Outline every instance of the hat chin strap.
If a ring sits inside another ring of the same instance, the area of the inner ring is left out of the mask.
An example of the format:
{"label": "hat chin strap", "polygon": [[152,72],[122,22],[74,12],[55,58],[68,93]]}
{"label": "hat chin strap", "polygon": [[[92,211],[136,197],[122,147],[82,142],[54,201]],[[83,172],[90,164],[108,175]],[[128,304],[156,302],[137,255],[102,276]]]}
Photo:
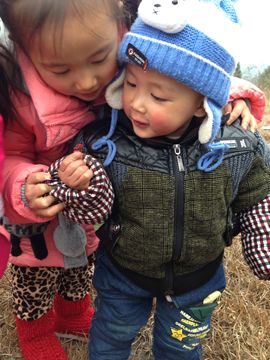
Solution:
{"label": "hat chin strap", "polygon": [[103,163],[104,167],[110,165],[114,158],[116,154],[116,146],[112,139],[111,138],[113,135],[117,124],[118,116],[118,110],[116,109],[112,109],[111,121],[110,126],[109,133],[108,131],[107,135],[103,136],[96,141],[92,144],[92,148],[95,152],[105,146],[109,147],[108,148],[108,153],[104,162]]}
{"label": "hat chin strap", "polygon": [[92,148],[95,152],[105,146],[108,148],[108,153],[104,162],[103,163],[104,167],[110,165],[114,158],[116,153],[116,147],[115,143],[110,139],[114,133],[117,124],[118,114],[118,110],[123,109],[122,100],[122,92],[125,74],[124,68],[118,75],[107,87],[105,94],[105,98],[107,103],[112,109],[110,128],[108,133],[100,138],[92,144]]}
{"label": "hat chin strap", "polygon": [[210,172],[216,169],[220,165],[223,160],[225,151],[228,149],[228,145],[224,144],[220,141],[213,143],[218,133],[220,128],[221,120],[222,113],[220,108],[213,102],[205,97],[204,102],[204,108],[207,114],[206,118],[204,120],[199,129],[199,139],[200,143],[205,144],[207,148],[208,152],[201,156],[197,164],[198,169],[205,172]]}
{"label": "hat chin strap", "polygon": [[105,94],[105,98],[108,105],[114,109],[118,109],[119,110],[123,108],[122,99],[123,86],[124,82],[125,73],[125,69],[123,69],[117,77],[117,78],[110,83],[107,88]]}

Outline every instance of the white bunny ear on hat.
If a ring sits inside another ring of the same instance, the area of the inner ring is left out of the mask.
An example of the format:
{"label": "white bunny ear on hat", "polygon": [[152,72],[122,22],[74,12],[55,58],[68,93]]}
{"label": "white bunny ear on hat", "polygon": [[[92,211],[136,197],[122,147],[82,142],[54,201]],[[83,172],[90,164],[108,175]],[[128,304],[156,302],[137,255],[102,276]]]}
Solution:
{"label": "white bunny ear on hat", "polygon": [[118,75],[108,86],[105,93],[105,98],[108,105],[114,109],[118,109],[119,110],[123,108],[122,99],[123,86],[124,82],[125,74],[125,69],[123,69]]}
{"label": "white bunny ear on hat", "polygon": [[167,33],[176,33],[182,30],[186,26],[187,22],[187,17],[188,1],[182,0],[175,1],[161,0],[142,0],[139,6],[138,11],[138,15],[144,23],[155,28],[163,31]]}

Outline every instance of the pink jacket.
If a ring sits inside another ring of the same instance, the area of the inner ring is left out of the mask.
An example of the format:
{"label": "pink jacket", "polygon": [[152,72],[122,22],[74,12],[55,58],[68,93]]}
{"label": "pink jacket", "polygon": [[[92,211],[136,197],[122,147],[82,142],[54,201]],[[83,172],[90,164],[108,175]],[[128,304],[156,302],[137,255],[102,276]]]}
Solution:
{"label": "pink jacket", "polygon": [[[42,260],[35,259],[29,239],[22,238],[21,243],[22,255],[10,258],[12,263],[23,266],[57,266],[62,267],[64,263],[64,256],[57,249],[53,238],[53,234],[58,224],[58,218],[46,219],[36,216],[23,202],[21,196],[21,189],[29,173],[46,170],[52,162],[66,154],[68,149],[68,141],[74,137],[82,127],[94,119],[94,115],[86,104],[78,100],[64,96],[54,91],[43,82],[30,62],[23,53],[19,52],[18,59],[30,97],[22,93],[15,93],[13,99],[20,120],[10,120],[5,131],[4,143],[6,155],[4,171],[4,193],[5,215],[12,224],[44,223],[50,221],[44,233],[45,240],[48,251],[48,256]],[[92,226],[85,227],[87,233],[86,254],[88,255],[96,249],[98,242]]]}

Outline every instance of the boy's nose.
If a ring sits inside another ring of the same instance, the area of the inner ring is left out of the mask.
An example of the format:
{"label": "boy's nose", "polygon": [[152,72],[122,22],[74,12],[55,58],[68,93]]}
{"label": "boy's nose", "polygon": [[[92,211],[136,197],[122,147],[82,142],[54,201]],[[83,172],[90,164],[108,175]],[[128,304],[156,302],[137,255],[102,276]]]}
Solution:
{"label": "boy's nose", "polygon": [[132,100],[131,103],[131,107],[134,111],[142,113],[145,113],[146,109],[145,108],[144,101],[143,97],[139,95],[135,95]]}

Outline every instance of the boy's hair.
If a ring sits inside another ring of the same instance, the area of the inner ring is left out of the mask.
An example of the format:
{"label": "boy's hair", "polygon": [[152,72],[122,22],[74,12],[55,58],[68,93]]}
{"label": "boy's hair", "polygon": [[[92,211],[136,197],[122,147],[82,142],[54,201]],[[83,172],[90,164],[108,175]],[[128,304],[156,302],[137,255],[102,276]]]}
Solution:
{"label": "boy's hair", "polygon": [[[27,52],[27,48],[33,36],[40,34],[45,22],[50,21],[53,26],[58,29],[59,25],[63,27],[67,15],[71,10],[74,15],[80,17],[87,12],[96,16],[105,12],[108,16],[117,21],[120,21],[121,17],[121,12],[117,0],[48,0],[0,0],[0,16],[10,34],[13,41],[20,46],[23,50]],[[61,30],[59,35],[57,32],[59,40],[61,40]]]}
{"label": "boy's hair", "polygon": [[219,165],[222,160],[226,146],[222,144],[214,144],[213,142],[219,130],[221,121],[221,109],[227,103],[231,81],[231,77],[236,65],[235,57],[238,45],[239,23],[237,15],[231,0],[189,0],[185,1],[157,0],[142,0],[138,10],[138,17],[131,29],[124,37],[119,49],[119,63],[129,63],[138,65],[144,69],[155,70],[182,83],[205,96],[204,106],[207,114],[199,130],[199,141],[206,145],[210,153],[198,163],[199,170],[210,171]]}

